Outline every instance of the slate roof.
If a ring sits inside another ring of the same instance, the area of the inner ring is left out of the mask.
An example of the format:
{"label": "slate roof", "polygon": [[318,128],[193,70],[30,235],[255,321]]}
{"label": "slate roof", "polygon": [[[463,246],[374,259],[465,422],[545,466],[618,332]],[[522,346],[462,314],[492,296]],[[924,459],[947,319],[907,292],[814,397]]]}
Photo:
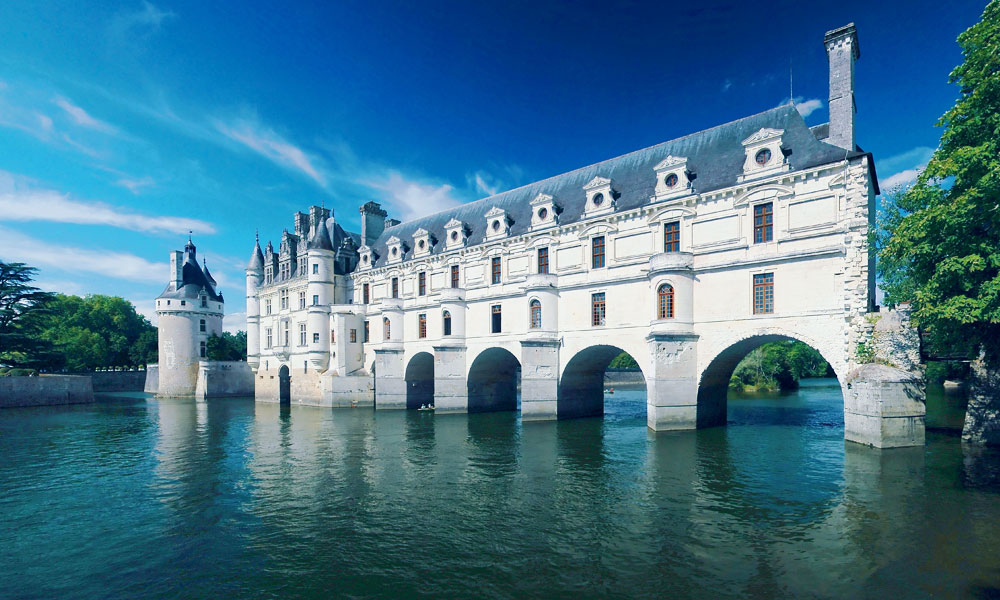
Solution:
{"label": "slate roof", "polygon": [[584,185],[597,176],[611,178],[613,190],[618,194],[616,212],[628,211],[648,203],[656,184],[654,166],[669,155],[687,158],[687,168],[697,176],[692,183],[694,193],[703,193],[734,186],[742,173],[745,156],[742,141],[764,127],[783,130],[782,145],[792,153],[786,158],[793,172],[839,161],[863,155],[860,151],[845,153],[844,149],[818,140],[793,105],[786,105],[553,177],[444,211],[402,223],[386,229],[371,246],[378,257],[374,268],[384,267],[389,255],[385,241],[394,236],[411,243],[415,231],[424,228],[439,240],[430,254],[439,254],[445,251],[445,223],[454,218],[462,220],[471,231],[467,246],[482,244],[486,227],[486,213],[494,206],[503,209],[512,221],[509,238],[529,231],[532,208],[529,203],[540,193],[551,194],[562,211],[559,217],[560,226],[581,220],[585,203]]}
{"label": "slate roof", "polygon": [[207,271],[207,266],[204,270],[198,265],[194,245],[189,241],[185,248],[182,270],[182,284],[177,290],[171,290],[172,282],[168,284],[164,292],[160,294],[159,298],[167,298],[190,299],[198,298],[203,289],[211,301],[224,302],[222,294],[215,289],[214,281]]}

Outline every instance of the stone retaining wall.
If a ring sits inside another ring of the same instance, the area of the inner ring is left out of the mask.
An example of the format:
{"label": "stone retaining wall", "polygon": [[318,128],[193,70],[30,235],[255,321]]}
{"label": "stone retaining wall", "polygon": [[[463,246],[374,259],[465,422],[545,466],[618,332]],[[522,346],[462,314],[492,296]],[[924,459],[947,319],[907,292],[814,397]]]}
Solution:
{"label": "stone retaining wall", "polygon": [[94,402],[94,393],[91,377],[70,375],[43,375],[32,377],[0,377],[0,408],[60,405]]}

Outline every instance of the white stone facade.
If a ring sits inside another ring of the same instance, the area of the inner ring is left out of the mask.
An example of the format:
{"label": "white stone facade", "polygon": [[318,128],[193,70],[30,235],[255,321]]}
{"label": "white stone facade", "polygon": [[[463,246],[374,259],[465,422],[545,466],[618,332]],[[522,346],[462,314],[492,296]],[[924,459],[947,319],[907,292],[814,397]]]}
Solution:
{"label": "white stone facade", "polygon": [[[379,408],[401,408],[434,402],[438,413],[516,409],[516,377],[520,374],[522,419],[538,420],[603,413],[603,372],[612,358],[624,350],[640,364],[647,386],[647,424],[654,430],[683,429],[724,423],[726,387],[734,366],[752,349],[771,340],[799,339],[819,350],[842,379],[855,367],[855,348],[866,332],[865,314],[873,308],[874,274],[867,233],[873,222],[877,183],[868,153],[827,143],[822,127],[809,129],[793,107],[783,107],[702,132],[412,222],[380,221],[386,215],[372,202],[362,208],[363,233],[358,238],[355,269],[336,267],[325,239],[306,247],[307,272],[262,284],[254,262],[248,272],[248,337],[259,400],[277,400],[280,382],[290,376],[291,401],[324,405],[374,403]],[[829,127],[853,138],[853,112],[850,123],[831,123]],[[853,62],[856,52],[836,54]],[[854,36],[852,26],[836,34]]]}

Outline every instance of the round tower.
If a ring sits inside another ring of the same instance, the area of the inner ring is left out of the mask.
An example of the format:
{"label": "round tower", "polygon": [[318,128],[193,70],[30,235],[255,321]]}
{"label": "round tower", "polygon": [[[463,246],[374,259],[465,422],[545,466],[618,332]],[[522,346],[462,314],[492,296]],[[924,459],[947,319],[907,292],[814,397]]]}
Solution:
{"label": "round tower", "polygon": [[247,351],[247,362],[255,373],[260,363],[260,303],[258,295],[258,290],[263,281],[264,275],[264,258],[259,243],[259,235],[255,242],[254,250],[246,271]]}
{"label": "round tower", "polygon": [[334,251],[327,226],[326,209],[314,216],[311,235],[308,246],[308,274],[307,297],[308,306],[307,329],[310,365],[320,371],[326,371],[330,364],[331,337],[330,328],[330,305],[334,298]]}
{"label": "round tower", "polygon": [[213,334],[221,335],[224,310],[224,298],[215,289],[211,275],[197,263],[196,249],[190,238],[183,252],[175,251],[170,254],[171,279],[163,293],[156,300],[156,309],[158,317],[158,396],[177,397],[194,397],[197,384],[199,361],[206,358],[208,338]]}

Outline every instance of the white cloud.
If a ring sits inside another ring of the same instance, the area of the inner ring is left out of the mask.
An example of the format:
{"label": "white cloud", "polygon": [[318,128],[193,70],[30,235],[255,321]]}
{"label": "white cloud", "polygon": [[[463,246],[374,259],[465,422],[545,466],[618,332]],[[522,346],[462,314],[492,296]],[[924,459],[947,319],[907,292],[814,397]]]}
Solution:
{"label": "white cloud", "polygon": [[12,229],[0,227],[0,258],[7,261],[24,262],[34,266],[51,267],[61,270],[92,273],[121,280],[162,283],[168,280],[168,267],[166,263],[155,263],[131,254],[104,250],[64,246],[30,237]]}
{"label": "white cloud", "polygon": [[884,179],[879,182],[880,188],[883,192],[889,191],[898,188],[906,188],[914,183],[919,175],[923,171],[923,167],[906,170],[896,173]]}
{"label": "white cloud", "polygon": [[219,132],[227,137],[244,145],[280,166],[297,170],[307,175],[322,187],[326,187],[326,177],[313,163],[315,159],[310,157],[306,152],[283,138],[272,129],[264,127],[247,120],[240,120],[230,125],[216,120],[215,125]]}
{"label": "white cloud", "polygon": [[474,174],[473,181],[475,188],[477,192],[489,196],[497,194],[499,188],[494,184],[488,184],[486,178],[490,176],[480,171]]}
{"label": "white cloud", "polygon": [[722,86],[722,92],[726,92],[731,88],[733,84],[731,80],[732,79],[725,79]]}
{"label": "white cloud", "polygon": [[397,171],[390,171],[386,178],[378,180],[369,180],[360,183],[382,192],[384,201],[390,206],[392,214],[397,215],[402,220],[407,220],[455,207],[462,203],[452,196],[453,187],[448,184],[429,184],[407,179]]}
{"label": "white cloud", "polygon": [[876,170],[881,173],[890,173],[892,174],[879,180],[880,188],[884,191],[889,191],[898,188],[906,188],[914,183],[933,155],[935,149],[925,146],[919,146],[876,162]]}
{"label": "white cloud", "polygon": [[116,181],[116,184],[126,188],[134,194],[138,195],[144,187],[150,187],[155,185],[155,181],[149,176],[138,178],[123,178]]}
{"label": "white cloud", "polygon": [[143,232],[156,233],[180,233],[191,231],[202,233],[215,233],[215,227],[204,221],[181,217],[144,215],[128,212],[120,208],[97,202],[87,202],[73,199],[68,195],[52,190],[34,188],[23,179],[4,171],[0,171],[0,221],[46,221],[90,225],[104,225]]}
{"label": "white cloud", "polygon": [[817,110],[823,108],[824,104],[822,100],[817,98],[809,99],[808,100],[801,96],[797,96],[790,99],[787,97],[782,100],[777,106],[784,106],[790,103],[792,103],[803,118],[807,117]]}
{"label": "white cloud", "polygon": [[53,100],[54,103],[65,111],[77,125],[112,135],[119,133],[117,128],[105,122],[95,118],[88,113],[82,108],[74,104],[64,97],[60,96],[56,96]]}
{"label": "white cloud", "polygon": [[40,113],[36,113],[36,116],[41,127],[43,131],[47,132],[51,132],[53,128],[53,120],[48,116],[44,114]]}
{"label": "white cloud", "polygon": [[176,17],[175,13],[168,11],[164,11],[147,1],[143,1],[143,9],[137,11],[119,15],[111,24],[112,32],[120,35],[134,28],[138,30],[158,30],[164,22]]}
{"label": "white cloud", "polygon": [[817,110],[823,108],[823,102],[819,99],[811,99],[803,101],[797,99],[795,106],[800,115],[804,117],[808,116]]}
{"label": "white cloud", "polygon": [[247,322],[246,320],[247,316],[246,312],[235,313],[225,314],[223,318],[223,330],[231,333],[235,333],[239,331],[246,331]]}

